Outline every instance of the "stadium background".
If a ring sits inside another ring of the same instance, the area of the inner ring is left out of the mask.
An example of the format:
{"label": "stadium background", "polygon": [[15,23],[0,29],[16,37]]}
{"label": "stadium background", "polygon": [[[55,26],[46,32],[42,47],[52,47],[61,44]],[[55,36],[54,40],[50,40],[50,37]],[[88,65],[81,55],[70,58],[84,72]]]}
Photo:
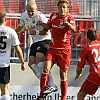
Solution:
{"label": "stadium background", "polygon": [[[70,6],[69,13],[73,15],[74,18],[75,16],[76,21],[77,31],[76,33],[72,33],[71,41],[72,51],[72,60],[71,64],[72,64],[76,61],[79,55],[80,50],[87,44],[86,37],[86,30],[87,32],[88,28],[93,27],[97,29],[98,29],[99,35],[98,39],[100,40],[100,0],[69,0],[70,2]],[[11,27],[15,29],[18,27],[19,19],[22,12],[26,10],[25,5],[26,5],[28,1],[26,0],[0,0],[0,10],[4,9],[7,13],[7,21],[6,25]],[[38,10],[45,14],[48,18],[50,14],[52,12],[58,11],[57,10],[57,0],[36,0],[36,2],[38,6]],[[23,50],[25,60],[27,61],[28,59],[28,53],[31,42],[32,42],[31,39],[30,35],[24,29],[23,32],[19,35],[20,43],[21,41],[21,46]],[[14,59],[10,61],[16,61],[17,58],[15,52],[13,48],[12,47],[11,59]]]}
{"label": "stadium background", "polygon": [[[71,42],[72,49],[71,66],[68,74],[69,84],[68,95],[70,95],[69,99],[67,100],[75,100],[77,99],[73,99],[72,96],[76,96],[77,90],[78,92],[78,87],[80,87],[83,81],[86,77],[88,74],[88,68],[87,64],[86,67],[83,71],[83,75],[84,74],[76,83],[74,80],[75,74],[75,70],[78,57],[81,49],[87,44],[86,37],[86,30],[87,32],[88,28],[93,27],[97,29],[98,29],[99,36],[98,38],[100,41],[100,0],[70,0],[70,4],[71,4],[70,8],[69,13],[72,14],[76,21],[77,31],[76,33],[72,33]],[[36,94],[39,92],[39,81],[32,72],[29,68],[28,65],[25,72],[20,71],[20,63],[16,55],[14,48],[12,46],[11,57],[11,77],[10,90],[10,94],[16,93],[17,94],[23,94],[23,95],[27,92],[31,95],[35,93]],[[0,10],[5,10],[7,13],[7,21],[6,25],[11,27],[15,29],[19,26],[18,25],[21,13],[24,11],[25,11],[25,5],[26,5],[28,1],[24,0],[0,0]],[[57,0],[36,0],[36,2],[38,6],[38,10],[42,12],[49,18],[50,13],[58,10],[56,6]],[[20,34],[19,33],[19,38],[21,43],[20,46],[22,47],[25,61],[26,61],[26,65],[27,65],[29,49],[30,46],[32,41],[31,42],[31,37],[26,30],[22,30],[24,31]],[[59,81],[60,83],[59,76],[59,68],[55,65],[56,66],[52,69],[52,73],[54,80],[58,87],[59,87]],[[97,95],[92,98],[85,99],[88,100],[98,100],[100,99],[99,94],[95,94]],[[36,100],[34,99],[25,99],[19,98],[21,99],[15,98],[17,99],[13,98],[10,100]],[[52,99],[46,99],[49,100],[54,100]],[[70,88],[74,88],[74,92],[73,89]],[[73,94],[70,93],[73,92]],[[59,99],[54,99],[57,100]],[[37,85],[38,87],[36,87]]]}

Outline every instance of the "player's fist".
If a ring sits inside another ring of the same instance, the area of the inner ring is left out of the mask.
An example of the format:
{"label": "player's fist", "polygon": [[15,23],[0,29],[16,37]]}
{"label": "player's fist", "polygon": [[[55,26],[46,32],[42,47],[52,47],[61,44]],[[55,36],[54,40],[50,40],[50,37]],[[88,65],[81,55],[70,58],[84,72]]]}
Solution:
{"label": "player's fist", "polygon": [[82,76],[82,74],[78,75],[76,75],[75,80],[76,82],[78,78]]}

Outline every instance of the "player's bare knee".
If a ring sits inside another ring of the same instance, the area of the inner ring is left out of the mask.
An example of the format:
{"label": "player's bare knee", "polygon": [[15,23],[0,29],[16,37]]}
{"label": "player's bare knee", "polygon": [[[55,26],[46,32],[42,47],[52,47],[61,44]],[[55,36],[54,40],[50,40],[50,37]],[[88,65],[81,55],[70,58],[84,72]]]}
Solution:
{"label": "player's bare knee", "polygon": [[43,70],[44,73],[48,73],[49,75],[50,70],[46,69]]}

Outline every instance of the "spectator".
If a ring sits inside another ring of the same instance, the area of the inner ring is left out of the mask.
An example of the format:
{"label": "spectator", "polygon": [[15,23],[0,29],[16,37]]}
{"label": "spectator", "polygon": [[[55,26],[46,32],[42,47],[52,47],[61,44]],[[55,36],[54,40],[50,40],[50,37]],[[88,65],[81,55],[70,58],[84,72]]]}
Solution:
{"label": "spectator", "polygon": [[87,32],[87,39],[89,43],[84,47],[80,54],[80,55],[77,65],[76,71],[76,75],[75,80],[77,80],[82,74],[82,70],[85,66],[86,60],[88,63],[90,68],[88,77],[87,78],[83,83],[77,95],[77,100],[84,100],[84,99],[87,94],[92,95],[94,95],[98,88],[99,88],[100,84],[100,41],[97,40],[97,34],[98,34],[96,29],[90,28]]}

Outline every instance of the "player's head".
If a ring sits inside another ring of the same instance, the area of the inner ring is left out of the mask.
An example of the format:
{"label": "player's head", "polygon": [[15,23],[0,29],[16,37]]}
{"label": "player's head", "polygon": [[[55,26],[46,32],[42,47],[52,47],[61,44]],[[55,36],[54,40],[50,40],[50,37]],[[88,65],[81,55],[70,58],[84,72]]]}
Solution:
{"label": "player's head", "polygon": [[87,39],[88,37],[89,41],[96,40],[97,38],[98,33],[96,29],[92,28],[90,28],[87,32]]}
{"label": "player's head", "polygon": [[61,16],[65,16],[66,14],[67,12],[68,14],[70,4],[68,0],[58,0],[57,6],[58,6],[59,15]]}
{"label": "player's head", "polygon": [[0,25],[4,23],[5,23],[6,19],[6,12],[2,11],[0,11]]}
{"label": "player's head", "polygon": [[37,7],[36,2],[32,1],[29,1],[26,7],[27,12],[30,18],[31,18],[35,15],[37,11]]}

